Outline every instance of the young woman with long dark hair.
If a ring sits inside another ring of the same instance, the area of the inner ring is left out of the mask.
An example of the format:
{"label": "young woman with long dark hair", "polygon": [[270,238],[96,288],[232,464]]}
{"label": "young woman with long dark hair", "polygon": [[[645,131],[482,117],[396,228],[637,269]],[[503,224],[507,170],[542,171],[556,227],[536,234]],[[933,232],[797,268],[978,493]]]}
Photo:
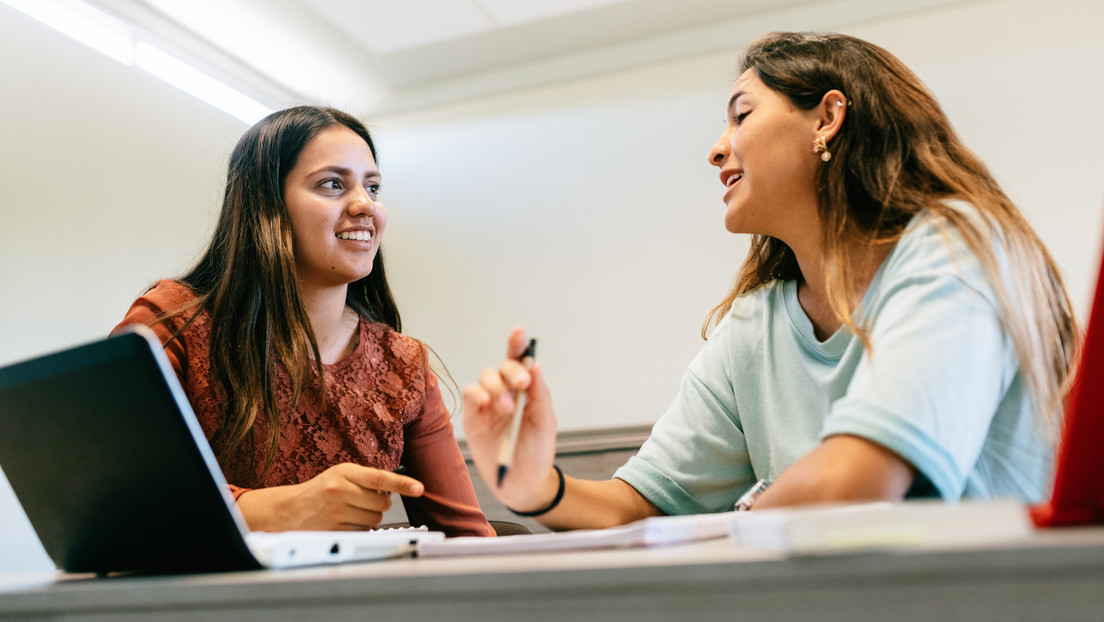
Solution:
{"label": "young woman with long dark hair", "polygon": [[181,278],[161,281],[134,303],[120,326],[133,323],[150,324],[159,335],[251,529],[273,531],[300,529],[364,529],[378,525],[395,492],[401,495],[410,521],[455,535],[493,535],[481,512],[425,347],[401,332],[400,315],[388,285],[380,243],[388,215],[379,197],[381,179],[371,134],[358,120],[336,109],[302,106],[273,113],[246,131],[231,154],[222,209],[213,238],[197,265]]}

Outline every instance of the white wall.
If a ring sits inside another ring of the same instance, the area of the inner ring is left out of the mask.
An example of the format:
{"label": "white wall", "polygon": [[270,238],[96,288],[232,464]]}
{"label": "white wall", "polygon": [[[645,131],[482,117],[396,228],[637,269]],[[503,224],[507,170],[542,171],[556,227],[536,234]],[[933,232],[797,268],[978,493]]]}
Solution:
{"label": "white wall", "polygon": [[[673,396],[683,369],[700,345],[699,322],[729,286],[747,242],[723,232],[720,184],[705,155],[719,132],[739,41],[729,51],[368,121],[376,132],[391,223],[385,238],[389,267],[409,333],[424,339],[440,353],[461,385],[474,381],[481,367],[498,363],[509,327],[524,322],[537,337],[563,429],[652,423]],[[100,336],[114,325],[135,295],[157,276],[177,274],[191,263],[206,237],[216,209],[226,155],[243,127],[234,120],[98,55],[0,5],[0,66],[6,93],[0,100],[0,210],[0,364]],[[896,53],[932,87],[968,144],[978,151],[1050,245],[1067,275],[1074,299],[1084,310],[1094,281],[1104,229],[1104,130],[1096,112],[1104,96],[1104,9],[1094,0],[1055,0],[1042,7],[1026,0],[1001,0],[858,24],[775,24],[770,27],[839,30],[870,39]],[[0,571],[50,567],[12,496],[0,482]]]}
{"label": "white wall", "polygon": [[498,364],[504,354],[506,334],[514,324],[523,323],[539,341],[538,353],[553,388],[562,429],[651,423],[673,395],[682,371],[701,343],[700,326],[705,315],[723,295],[748,244],[723,230],[722,190],[715,168],[707,165],[707,152],[721,126],[732,75],[731,58],[727,56],[691,60],[376,121],[386,199],[392,219],[386,244],[395,268],[393,283],[411,333],[420,336],[439,352],[462,384],[473,381],[482,367]]}

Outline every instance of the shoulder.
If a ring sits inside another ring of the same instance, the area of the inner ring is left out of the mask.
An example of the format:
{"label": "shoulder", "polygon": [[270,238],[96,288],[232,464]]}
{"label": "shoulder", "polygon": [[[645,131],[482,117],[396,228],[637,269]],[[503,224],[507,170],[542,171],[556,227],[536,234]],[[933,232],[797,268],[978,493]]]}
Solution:
{"label": "shoulder", "polygon": [[768,347],[771,340],[771,332],[790,325],[785,320],[786,281],[776,280],[762,285],[736,298],[729,310],[709,335],[707,341],[691,365],[690,371],[699,375],[710,375],[720,372],[725,374],[734,373],[733,365],[740,367],[758,360],[756,354]]}
{"label": "shoulder", "polygon": [[939,213],[929,210],[918,213],[910,223],[876,274],[864,299],[863,305],[870,319],[875,319],[887,305],[908,304],[918,307],[934,304],[962,308],[980,305],[1001,316],[997,287],[1008,288],[1011,274],[999,227],[970,204],[962,201],[946,201],[939,207]]}
{"label": "shoulder", "polygon": [[787,281],[775,280],[764,284],[736,298],[731,307],[719,323],[709,338],[710,342],[716,338],[727,340],[758,331],[773,313],[783,309],[786,303]]}
{"label": "shoulder", "polygon": [[425,346],[421,341],[396,331],[386,324],[362,317],[361,324],[361,336],[368,341],[369,350],[373,350],[385,360],[390,362],[395,366],[420,370],[424,368],[426,357]]}
{"label": "shoulder", "polygon": [[732,306],[723,321],[738,323],[759,317],[763,311],[771,309],[783,303],[786,280],[773,280],[743,294],[734,300]]}
{"label": "shoulder", "polygon": [[895,259],[899,264],[908,261],[915,263],[919,259],[930,261],[937,261],[950,258],[963,248],[963,240],[961,234],[953,223],[945,217],[929,211],[924,211],[917,214],[907,226],[891,255],[890,259]]}
{"label": "shoulder", "polygon": [[175,326],[180,325],[184,320],[175,314],[186,308],[197,299],[195,294],[184,284],[168,279],[159,281],[133,302],[124,317],[123,321],[116,326],[115,330],[129,324],[145,324],[155,328],[165,325],[166,320]]}
{"label": "shoulder", "polygon": [[[988,279],[981,261],[974,247],[980,244],[993,249],[1001,263],[1003,254],[995,227],[972,205],[962,201],[953,200],[942,203],[942,214],[928,209],[917,214],[907,227],[883,265],[883,281],[890,282],[940,275],[956,277],[976,289],[988,289]],[[968,223],[968,231],[963,231],[956,222]],[[968,241],[967,235],[973,237],[974,246]]]}
{"label": "shoulder", "polygon": [[915,215],[906,228],[897,246],[909,255],[927,255],[956,259],[969,259],[977,255],[971,246],[983,245],[1003,252],[1004,243],[1001,225],[992,217],[985,214],[971,203],[958,199],[945,199],[935,208],[923,210]]}
{"label": "shoulder", "polygon": [[360,331],[361,343],[357,350],[359,359],[348,367],[354,375],[365,374],[370,383],[377,387],[383,397],[392,402],[394,412],[403,412],[403,422],[407,423],[415,418],[422,412],[421,408],[434,384],[434,377],[428,363],[425,346],[418,340],[398,332],[385,324],[362,318]]}
{"label": "shoulder", "polygon": [[193,302],[198,296],[187,286],[181,282],[170,279],[163,279],[158,281],[137,300],[144,301],[164,311],[170,311]]}

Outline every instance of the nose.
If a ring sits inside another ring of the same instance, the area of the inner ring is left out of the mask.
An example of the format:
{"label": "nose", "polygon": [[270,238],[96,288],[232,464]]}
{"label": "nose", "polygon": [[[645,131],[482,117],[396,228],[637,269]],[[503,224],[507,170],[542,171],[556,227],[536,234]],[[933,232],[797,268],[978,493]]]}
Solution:
{"label": "nose", "polygon": [[708,158],[711,165],[719,167],[723,166],[725,160],[731,151],[730,136],[730,131],[726,130],[715,143],[710,150]]}
{"label": "nose", "polygon": [[361,187],[352,197],[349,206],[349,211],[351,215],[358,216],[366,216],[370,218],[375,215],[377,208],[377,202],[365,188]]}

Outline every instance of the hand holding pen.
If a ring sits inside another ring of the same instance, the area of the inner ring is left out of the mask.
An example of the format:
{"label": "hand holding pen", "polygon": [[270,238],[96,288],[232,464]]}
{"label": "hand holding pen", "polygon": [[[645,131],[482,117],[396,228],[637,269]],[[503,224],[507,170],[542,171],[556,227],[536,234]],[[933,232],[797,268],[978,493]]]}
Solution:
{"label": "hand holding pen", "polygon": [[[465,387],[463,394],[463,425],[469,452],[482,477],[489,485],[498,500],[512,507],[526,508],[539,506],[555,493],[554,482],[551,493],[543,488],[552,478],[556,441],[556,423],[547,386],[544,382],[541,364],[535,363],[528,369],[521,361],[530,340],[519,326],[510,333],[505,360],[497,369],[489,368],[482,371],[478,383]],[[512,458],[504,458],[504,438],[506,445],[513,444]],[[499,467],[505,465],[508,473],[499,484]]]}

